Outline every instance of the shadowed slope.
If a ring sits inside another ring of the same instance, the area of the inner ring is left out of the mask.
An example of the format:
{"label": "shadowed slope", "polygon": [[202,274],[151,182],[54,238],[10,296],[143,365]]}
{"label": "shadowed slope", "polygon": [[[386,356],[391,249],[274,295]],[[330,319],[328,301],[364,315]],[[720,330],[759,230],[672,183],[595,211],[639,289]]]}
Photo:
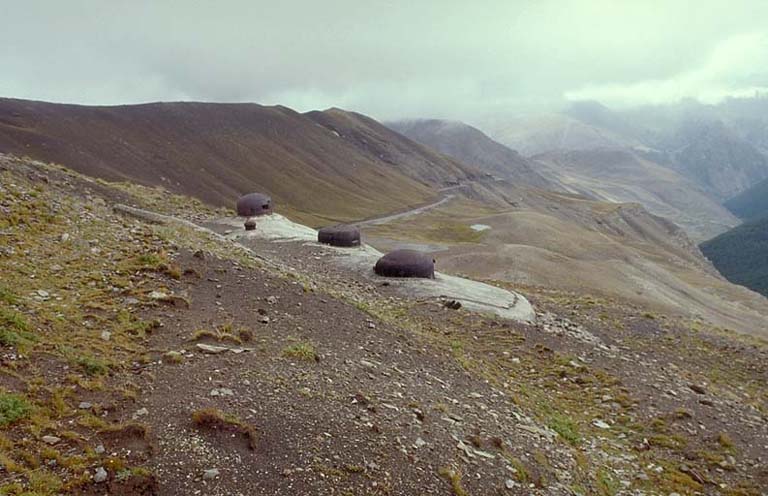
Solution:
{"label": "shadowed slope", "polygon": [[742,285],[768,296],[768,216],[761,219],[743,224],[701,245],[701,250],[712,262],[724,276],[734,283]]}
{"label": "shadowed slope", "polygon": [[724,205],[732,212],[739,217],[746,220],[757,219],[768,216],[768,179],[766,179],[747,190],[725,202]]}

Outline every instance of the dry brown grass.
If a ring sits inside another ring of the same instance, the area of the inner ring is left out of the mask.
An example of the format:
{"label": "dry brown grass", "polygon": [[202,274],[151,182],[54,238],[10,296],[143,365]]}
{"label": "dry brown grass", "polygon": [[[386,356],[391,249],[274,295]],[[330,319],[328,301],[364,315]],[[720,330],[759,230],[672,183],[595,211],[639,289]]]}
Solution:
{"label": "dry brown grass", "polygon": [[227,414],[216,408],[204,408],[193,412],[191,416],[194,424],[198,428],[214,430],[227,430],[236,432],[241,434],[247,438],[250,448],[255,450],[258,440],[258,435],[256,429],[252,426],[245,423],[238,418],[230,414]]}

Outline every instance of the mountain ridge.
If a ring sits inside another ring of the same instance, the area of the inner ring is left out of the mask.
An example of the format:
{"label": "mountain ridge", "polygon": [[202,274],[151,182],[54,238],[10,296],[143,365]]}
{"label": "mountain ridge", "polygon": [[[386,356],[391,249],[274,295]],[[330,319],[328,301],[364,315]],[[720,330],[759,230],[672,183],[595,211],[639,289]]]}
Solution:
{"label": "mountain ridge", "polygon": [[[424,202],[435,197],[443,181],[459,181],[475,177],[477,171],[391,133],[387,128],[371,121],[360,123],[371,136],[382,133],[395,158],[404,163],[387,163],[371,152],[367,144],[343,139],[312,118],[282,106],[266,107],[256,104],[158,103],[129,106],[92,107],[6,99],[0,99],[0,151],[62,163],[84,173],[110,180],[131,180],[146,184],[162,184],[174,191],[191,195],[213,204],[228,205],[241,194],[254,190],[268,192],[279,202],[290,205],[300,215],[339,220],[361,218]],[[339,118],[329,111],[328,122]],[[404,148],[409,153],[397,153]]]}
{"label": "mountain ridge", "polygon": [[412,139],[464,163],[475,166],[487,174],[543,189],[558,190],[558,185],[548,180],[537,171],[537,165],[532,163],[517,152],[493,140],[480,130],[462,122],[433,119],[411,119],[407,120],[385,122],[387,126]]}

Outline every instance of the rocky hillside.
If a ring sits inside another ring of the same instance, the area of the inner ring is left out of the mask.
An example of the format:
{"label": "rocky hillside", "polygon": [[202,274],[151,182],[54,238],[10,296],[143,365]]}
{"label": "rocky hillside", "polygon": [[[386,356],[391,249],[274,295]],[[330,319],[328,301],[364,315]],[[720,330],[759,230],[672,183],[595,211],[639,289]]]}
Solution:
{"label": "rocky hillside", "polygon": [[731,131],[720,121],[713,122],[686,122],[678,131],[677,143],[680,147],[670,153],[673,168],[695,181],[720,200],[724,201],[741,193],[768,176],[768,158],[757,149]]}
{"label": "rocky hillside", "polygon": [[615,202],[636,202],[645,206],[651,213],[667,218],[685,229],[692,238],[699,241],[709,239],[737,225],[739,220],[694,181],[631,150],[601,148],[589,150],[557,151],[536,155],[532,158],[541,164],[540,170],[553,182],[560,184],[563,189],[599,200]]}
{"label": "rocky hillside", "polygon": [[552,288],[516,286],[537,306],[536,323],[517,323],[450,308],[435,300],[402,298],[391,287],[325,262],[339,252],[303,242],[276,243],[253,236],[243,245],[181,222],[149,223],[113,212],[115,203],[127,203],[205,225],[229,213],[162,190],[96,181],[58,167],[0,156],[0,272],[0,422],[2,433],[2,494],[176,494],[585,495],[721,494],[759,496],[768,484],[765,447],[768,442],[768,353],[765,342],[717,331],[703,323],[652,312],[623,300]]}
{"label": "rocky hillside", "polygon": [[486,173],[499,178],[505,178],[520,185],[552,190],[558,190],[559,186],[545,178],[538,169],[539,165],[524,158],[517,152],[493,140],[477,129],[460,122],[431,119],[388,122],[388,126],[404,136],[430,147],[461,162],[474,166]]}
{"label": "rocky hillside", "polygon": [[194,196],[215,205],[229,205],[243,192],[261,191],[271,194],[284,209],[292,209],[294,215],[314,223],[362,218],[415,205],[435,197],[439,188],[476,176],[475,170],[404,138],[372,120],[359,115],[336,110],[303,115],[284,107],[267,107],[251,104],[166,103],[109,107],[92,107],[6,99],[0,99],[0,151],[60,163],[91,176],[112,180],[127,180],[149,185],[162,185],[172,191]]}

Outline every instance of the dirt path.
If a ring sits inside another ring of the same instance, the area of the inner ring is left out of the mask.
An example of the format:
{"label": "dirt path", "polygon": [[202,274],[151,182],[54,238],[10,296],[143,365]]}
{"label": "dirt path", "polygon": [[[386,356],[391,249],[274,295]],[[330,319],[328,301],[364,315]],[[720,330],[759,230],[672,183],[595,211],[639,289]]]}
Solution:
{"label": "dirt path", "polygon": [[412,209],[404,212],[382,216],[354,223],[357,226],[376,225],[385,224],[397,220],[406,218],[426,212],[446,203],[455,197],[455,194],[447,194],[437,201],[433,203]]}

